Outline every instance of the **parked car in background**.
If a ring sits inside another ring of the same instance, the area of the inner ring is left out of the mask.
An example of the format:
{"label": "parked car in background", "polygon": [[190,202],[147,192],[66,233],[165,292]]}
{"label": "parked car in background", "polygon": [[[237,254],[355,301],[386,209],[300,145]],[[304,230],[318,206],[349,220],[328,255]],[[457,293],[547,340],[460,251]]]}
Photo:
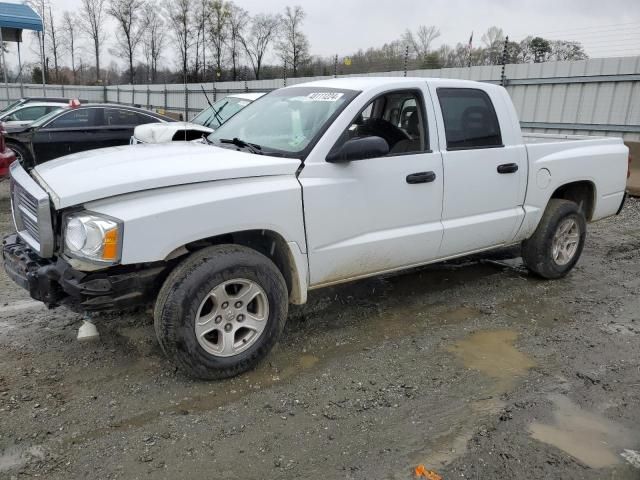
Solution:
{"label": "parked car in background", "polygon": [[265,93],[242,93],[230,95],[220,100],[201,112],[189,122],[179,122],[160,124],[149,124],[136,127],[130,144],[147,143],[165,143],[175,141],[190,141],[199,139],[211,133],[238,112],[257,99],[265,95]]}
{"label": "parked car in background", "polygon": [[9,172],[9,167],[16,159],[15,153],[10,149],[6,146],[5,137],[5,130],[0,123],[0,182],[7,177]]}
{"label": "parked car in background", "polygon": [[[40,103],[61,103],[67,105],[72,99],[65,98],[61,97],[25,97],[17,100],[9,104],[0,110],[0,115],[26,104],[37,102]],[[81,103],[88,103],[84,100],[80,100]]]}
{"label": "parked car in background", "polygon": [[22,126],[26,126],[48,114],[55,111],[59,111],[68,106],[68,103],[48,103],[32,102],[20,106],[6,112],[0,114],[0,122],[4,123],[7,127]]}
{"label": "parked car in background", "polygon": [[173,121],[167,117],[147,110],[119,105],[101,104],[88,104],[73,108],[68,107],[52,113],[25,127],[7,127],[6,143],[15,152],[16,156],[26,168],[66,155],[83,151],[114,146],[127,145],[136,126],[149,123],[163,123]]}

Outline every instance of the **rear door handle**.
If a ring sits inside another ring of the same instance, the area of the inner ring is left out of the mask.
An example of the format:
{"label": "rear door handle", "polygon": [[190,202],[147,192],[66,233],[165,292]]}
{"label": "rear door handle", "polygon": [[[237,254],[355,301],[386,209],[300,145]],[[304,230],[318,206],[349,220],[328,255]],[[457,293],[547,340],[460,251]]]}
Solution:
{"label": "rear door handle", "polygon": [[510,164],[505,164],[497,166],[497,170],[499,174],[508,174],[515,173],[519,170],[518,164],[514,163],[508,163]]}
{"label": "rear door handle", "polygon": [[429,172],[422,172],[411,174],[406,177],[406,182],[409,184],[413,184],[430,183],[436,181],[436,176],[435,172],[431,171]]}

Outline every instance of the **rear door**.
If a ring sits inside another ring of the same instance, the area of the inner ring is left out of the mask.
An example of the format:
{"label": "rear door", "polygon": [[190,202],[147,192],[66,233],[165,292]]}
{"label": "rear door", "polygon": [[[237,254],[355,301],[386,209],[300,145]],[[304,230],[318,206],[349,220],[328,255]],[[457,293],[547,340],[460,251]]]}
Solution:
{"label": "rear door", "polygon": [[449,257],[511,242],[522,220],[524,213],[523,207],[527,177],[527,160],[526,149],[513,130],[503,97],[495,89],[438,87],[436,82],[432,87],[432,95],[436,101],[436,111],[440,120],[439,129],[444,169],[444,189],[442,219],[444,233],[440,257]]}
{"label": "rear door", "polygon": [[160,120],[150,115],[132,110],[115,108],[105,108],[104,113],[104,129],[101,133],[102,143],[101,147],[107,147],[125,145],[129,144],[134,132],[136,126],[151,123],[159,123]]}

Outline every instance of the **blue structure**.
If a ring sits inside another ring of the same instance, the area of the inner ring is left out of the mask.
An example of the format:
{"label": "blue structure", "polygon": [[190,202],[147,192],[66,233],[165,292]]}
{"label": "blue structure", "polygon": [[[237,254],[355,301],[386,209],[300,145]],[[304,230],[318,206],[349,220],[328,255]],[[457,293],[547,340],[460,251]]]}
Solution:
{"label": "blue structure", "polygon": [[0,2],[0,27],[21,30],[30,30],[40,32],[44,31],[43,22],[39,15],[29,6],[25,4],[17,3]]}
{"label": "blue structure", "polygon": [[[42,58],[42,67],[43,91],[46,96],[44,60],[43,41],[44,29],[43,20],[38,13],[25,3],[20,3],[0,2],[0,45],[4,42],[16,42],[18,46],[18,58],[20,74],[20,82],[22,86],[22,68],[20,54],[20,44],[22,41],[22,30],[29,30],[38,32],[38,38],[40,42],[40,50]],[[10,102],[7,76],[7,69],[3,48],[1,54],[2,64],[6,94],[6,101]]]}

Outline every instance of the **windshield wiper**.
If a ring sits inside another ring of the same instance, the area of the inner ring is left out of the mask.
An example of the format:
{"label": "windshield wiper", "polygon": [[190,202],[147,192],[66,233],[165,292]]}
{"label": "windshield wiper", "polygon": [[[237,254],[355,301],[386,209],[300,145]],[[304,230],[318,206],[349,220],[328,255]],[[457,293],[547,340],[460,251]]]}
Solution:
{"label": "windshield wiper", "polygon": [[227,100],[217,111],[216,109],[212,107],[214,111],[215,115],[220,127],[224,122],[224,121],[220,114],[224,108],[228,105],[229,102]]}
{"label": "windshield wiper", "polygon": [[244,148],[248,150],[254,154],[263,155],[262,148],[260,145],[255,144],[246,142],[236,137],[232,139],[220,139],[219,142],[225,144],[231,144],[236,146],[240,148]]}

